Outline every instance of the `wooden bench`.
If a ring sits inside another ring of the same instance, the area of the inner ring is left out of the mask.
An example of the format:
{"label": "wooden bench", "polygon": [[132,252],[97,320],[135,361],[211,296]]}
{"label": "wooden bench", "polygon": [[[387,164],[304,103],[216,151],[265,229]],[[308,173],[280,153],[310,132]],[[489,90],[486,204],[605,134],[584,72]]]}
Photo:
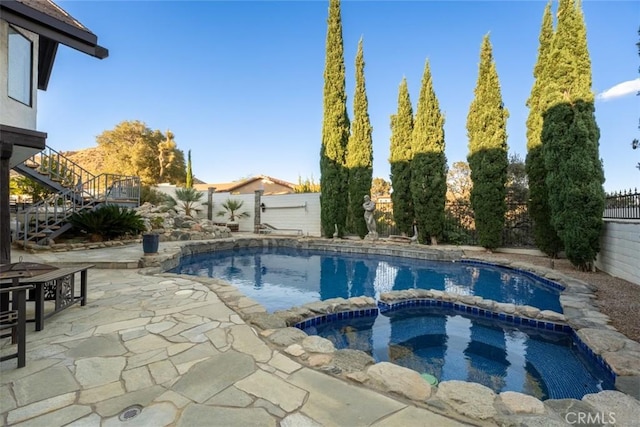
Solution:
{"label": "wooden bench", "polygon": [[[44,320],[54,314],[79,302],[81,306],[85,306],[87,301],[87,270],[95,265],[82,265],[78,266],[58,268],[58,269],[32,277],[24,277],[19,279],[19,284],[24,285],[32,285],[33,289],[29,293],[29,301],[35,301],[35,318],[26,320],[30,322],[35,322],[35,330],[38,331],[42,330],[44,326]],[[44,309],[45,301],[54,301],[54,310],[46,314]],[[76,274],[80,274],[80,295],[76,297],[75,286],[75,278]],[[5,280],[0,281],[0,286],[5,287],[13,282]]]}

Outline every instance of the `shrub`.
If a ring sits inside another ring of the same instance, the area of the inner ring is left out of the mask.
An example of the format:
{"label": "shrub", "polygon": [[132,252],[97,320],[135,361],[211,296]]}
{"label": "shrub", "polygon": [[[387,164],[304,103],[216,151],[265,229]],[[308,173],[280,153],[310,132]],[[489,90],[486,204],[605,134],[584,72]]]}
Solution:
{"label": "shrub", "polygon": [[91,241],[100,241],[114,239],[126,235],[137,235],[146,229],[143,218],[136,212],[130,209],[111,204],[107,204],[90,211],[75,212],[69,219],[73,227],[79,231],[88,234]]}
{"label": "shrub", "polygon": [[143,185],[142,187],[141,185],[140,201],[141,205],[147,202],[157,206],[165,202],[166,196],[161,192],[149,186]]}

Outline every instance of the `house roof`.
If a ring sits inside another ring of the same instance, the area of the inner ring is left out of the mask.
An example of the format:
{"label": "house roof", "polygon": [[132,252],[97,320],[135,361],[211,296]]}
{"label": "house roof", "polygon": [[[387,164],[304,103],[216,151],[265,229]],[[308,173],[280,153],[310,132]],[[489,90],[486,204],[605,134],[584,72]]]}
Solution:
{"label": "house roof", "polygon": [[216,192],[233,192],[256,181],[260,180],[266,183],[279,185],[290,188],[292,191],[295,187],[295,184],[268,176],[264,175],[256,176],[241,180],[228,183],[222,183],[202,184],[194,185],[194,187],[203,190],[215,186]]}
{"label": "house roof", "polygon": [[35,33],[39,35],[38,68],[38,88],[46,91],[53,66],[58,45],[60,43],[100,59],[108,57],[108,50],[98,44],[96,35],[51,0],[1,0],[0,5],[1,18],[13,25]]}

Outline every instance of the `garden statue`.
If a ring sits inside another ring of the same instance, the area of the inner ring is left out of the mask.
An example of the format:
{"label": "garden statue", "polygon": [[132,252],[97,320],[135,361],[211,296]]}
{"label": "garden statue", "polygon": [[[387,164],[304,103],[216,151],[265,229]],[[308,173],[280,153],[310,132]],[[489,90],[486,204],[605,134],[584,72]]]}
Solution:
{"label": "garden statue", "polygon": [[368,195],[364,195],[364,200],[363,206],[364,212],[364,218],[367,226],[368,232],[366,238],[376,239],[378,235],[376,229],[376,221],[374,216],[375,206],[375,202],[372,201]]}

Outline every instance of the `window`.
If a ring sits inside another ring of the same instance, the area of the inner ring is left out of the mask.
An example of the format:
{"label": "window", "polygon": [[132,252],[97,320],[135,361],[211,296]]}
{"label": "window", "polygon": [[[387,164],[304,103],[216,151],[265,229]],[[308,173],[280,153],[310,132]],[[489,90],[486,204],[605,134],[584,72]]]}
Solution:
{"label": "window", "polygon": [[31,106],[32,90],[32,42],[22,34],[13,28],[9,26],[8,43],[8,96],[26,105]]}

